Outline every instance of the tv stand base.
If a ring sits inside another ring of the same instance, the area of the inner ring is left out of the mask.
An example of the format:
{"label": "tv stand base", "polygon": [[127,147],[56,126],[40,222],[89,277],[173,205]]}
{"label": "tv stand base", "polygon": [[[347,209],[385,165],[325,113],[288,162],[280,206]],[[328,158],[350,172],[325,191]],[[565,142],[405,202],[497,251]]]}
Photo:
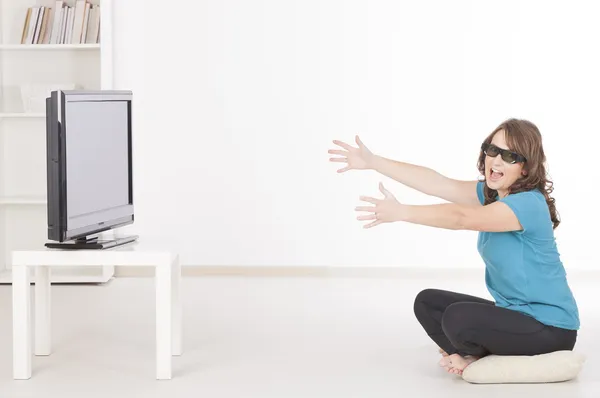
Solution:
{"label": "tv stand base", "polygon": [[83,250],[96,249],[100,250],[122,245],[136,241],[138,238],[137,234],[113,239],[100,240],[96,237],[92,238],[80,238],[73,241],[65,242],[49,242],[44,245],[48,248],[63,249],[76,249]]}

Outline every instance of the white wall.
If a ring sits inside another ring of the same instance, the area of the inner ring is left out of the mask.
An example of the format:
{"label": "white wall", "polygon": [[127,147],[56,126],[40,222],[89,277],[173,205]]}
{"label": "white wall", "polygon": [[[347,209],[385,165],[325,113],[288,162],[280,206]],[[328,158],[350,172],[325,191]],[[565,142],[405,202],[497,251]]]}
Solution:
{"label": "white wall", "polygon": [[[599,219],[595,204],[599,191],[596,180],[598,132],[597,114],[600,107],[600,59],[596,50],[600,27],[595,19],[599,6],[592,2],[541,2],[408,1],[304,0],[214,1],[180,0],[172,9],[163,2],[138,0],[116,3],[116,55],[115,80],[117,87],[135,90],[136,224],[132,229],[146,240],[167,242],[180,252],[185,265],[348,265],[481,267],[476,248],[476,233],[449,231],[406,224],[387,225],[364,231],[353,210],[360,194],[376,194],[380,177],[368,172],[334,173],[338,165],[327,162],[331,139],[351,140],[357,132],[373,150],[385,156],[426,165],[454,178],[477,178],[476,162],[480,141],[503,120],[510,117],[524,117],[536,123],[543,133],[559,211],[564,221],[557,231],[559,248],[568,269],[596,267],[594,228]],[[423,204],[437,202],[389,181],[387,185],[404,203]]]}

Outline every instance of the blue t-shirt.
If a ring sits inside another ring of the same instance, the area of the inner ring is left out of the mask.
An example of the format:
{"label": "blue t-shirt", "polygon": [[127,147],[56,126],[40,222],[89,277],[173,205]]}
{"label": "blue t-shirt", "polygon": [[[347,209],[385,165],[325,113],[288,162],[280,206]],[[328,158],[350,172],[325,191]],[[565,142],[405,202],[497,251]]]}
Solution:
{"label": "blue t-shirt", "polygon": [[[485,279],[488,290],[498,306],[518,311],[533,317],[543,324],[577,331],[580,326],[577,304],[566,279],[566,273],[557,250],[551,218],[545,198],[538,189],[509,195],[498,200],[508,205],[513,211],[523,228],[519,231],[501,232],[480,232],[477,245],[478,250],[486,266]],[[477,186],[477,192],[480,203],[484,203],[483,191],[485,182],[480,181]]]}

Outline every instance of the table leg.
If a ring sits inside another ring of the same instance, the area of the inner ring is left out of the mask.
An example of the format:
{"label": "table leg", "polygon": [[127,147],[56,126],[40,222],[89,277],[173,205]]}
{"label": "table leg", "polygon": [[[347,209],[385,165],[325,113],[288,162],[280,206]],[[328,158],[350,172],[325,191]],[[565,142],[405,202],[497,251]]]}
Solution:
{"label": "table leg", "polygon": [[172,267],[172,281],[171,279],[172,287],[172,302],[171,300],[172,308],[172,355],[182,355],[182,314],[181,291],[181,269],[179,256],[175,256]]}
{"label": "table leg", "polygon": [[35,340],[34,350],[35,355],[50,355],[51,351],[51,295],[50,266],[37,266],[35,270]]}
{"label": "table leg", "polygon": [[157,379],[171,379],[172,343],[172,287],[172,268],[170,263],[157,265],[155,274],[156,292],[156,365]]}
{"label": "table leg", "polygon": [[31,378],[32,370],[32,351],[31,312],[29,266],[16,265],[12,267],[13,316],[13,375],[14,379],[27,379]]}

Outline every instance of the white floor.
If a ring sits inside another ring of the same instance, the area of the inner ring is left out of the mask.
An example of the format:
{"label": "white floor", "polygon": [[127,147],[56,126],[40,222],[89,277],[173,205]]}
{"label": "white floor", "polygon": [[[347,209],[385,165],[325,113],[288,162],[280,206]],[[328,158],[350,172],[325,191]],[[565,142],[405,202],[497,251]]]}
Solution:
{"label": "white floor", "polygon": [[153,280],[146,278],[120,278],[100,286],[53,285],[53,355],[34,358],[32,380],[12,381],[11,322],[11,293],[9,285],[0,286],[0,396],[9,398],[34,397],[211,397],[275,397],[279,398],[314,397],[512,397],[528,396],[561,397],[597,397],[600,386],[600,314],[596,291],[597,282],[582,278],[571,281],[580,303],[583,326],[577,347],[589,357],[577,381],[547,385],[471,385],[454,376],[444,373],[437,365],[438,356],[435,347],[421,330],[412,313],[413,298],[418,291],[429,286],[487,295],[481,280],[408,279],[397,277],[378,278],[276,277],[197,277],[184,279],[184,356],[174,358],[174,379],[158,382],[154,378],[154,313]]}

